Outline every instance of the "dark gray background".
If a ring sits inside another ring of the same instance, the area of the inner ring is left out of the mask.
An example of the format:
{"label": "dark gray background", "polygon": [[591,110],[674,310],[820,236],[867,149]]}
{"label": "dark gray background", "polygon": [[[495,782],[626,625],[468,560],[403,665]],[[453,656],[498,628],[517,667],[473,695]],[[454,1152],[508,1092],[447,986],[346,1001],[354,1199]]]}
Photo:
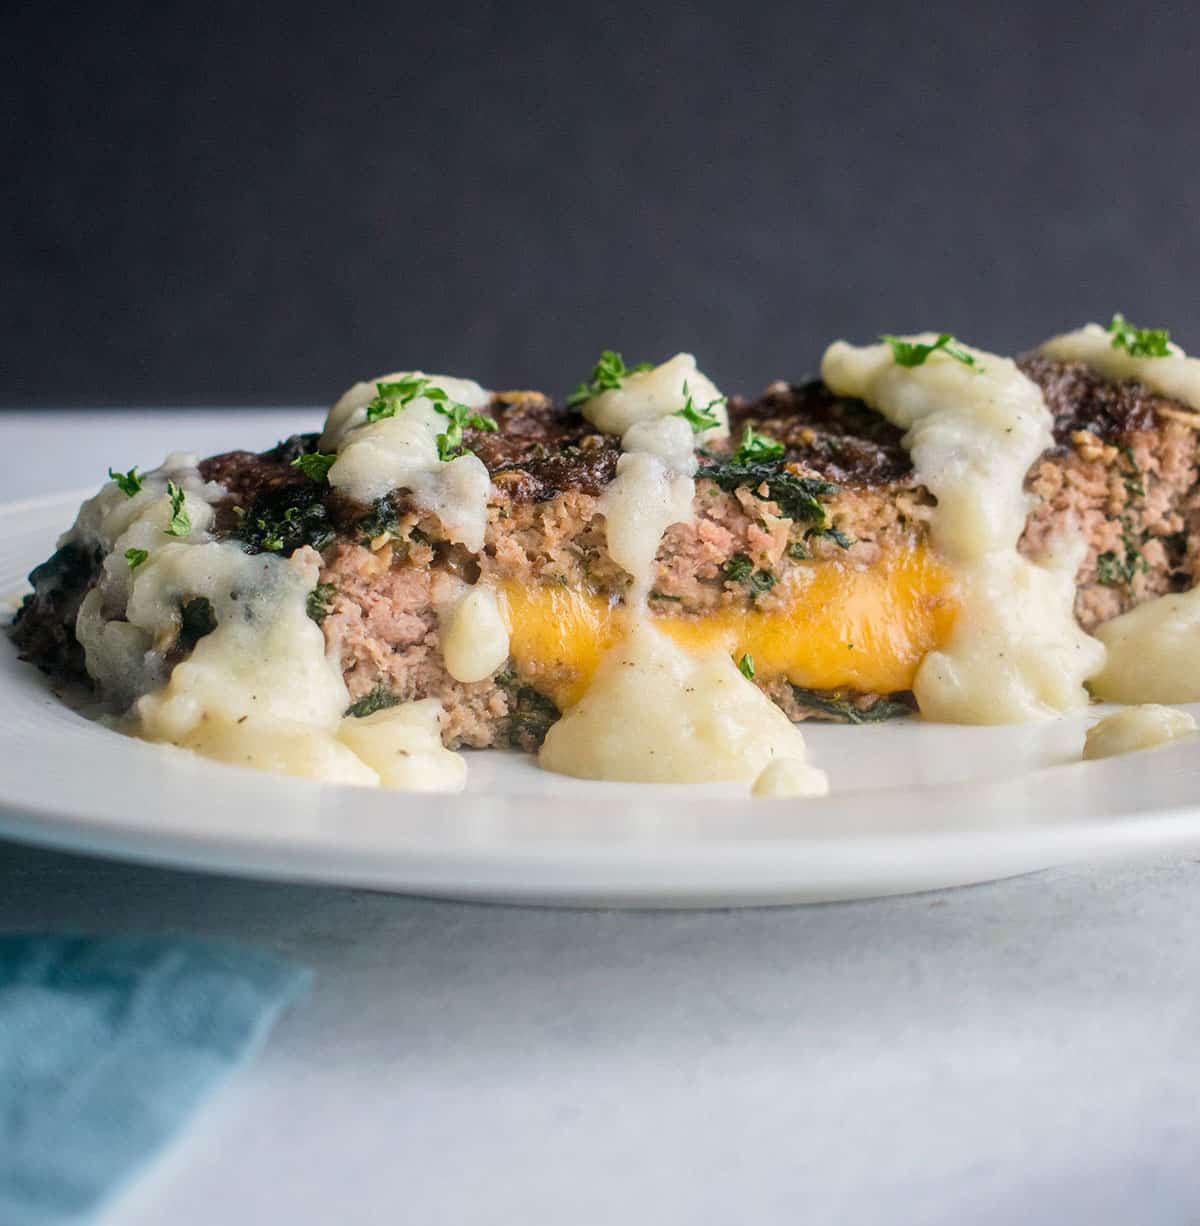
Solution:
{"label": "dark gray background", "polygon": [[1200,343],[1194,312],[1200,251],[1197,93],[1200,5],[998,3],[994,5],[811,4],[347,5],[339,12],[274,2],[261,4],[7,5],[2,72],[6,119],[0,403],[326,402],[354,378],[405,365],[472,374],[488,384],[567,388],[605,345],[648,359],[688,347],[728,392],[811,371],[827,338],[936,326],[1000,351],[1026,347],[1046,333],[1121,309],[1140,323],[1169,325],[1182,343]]}

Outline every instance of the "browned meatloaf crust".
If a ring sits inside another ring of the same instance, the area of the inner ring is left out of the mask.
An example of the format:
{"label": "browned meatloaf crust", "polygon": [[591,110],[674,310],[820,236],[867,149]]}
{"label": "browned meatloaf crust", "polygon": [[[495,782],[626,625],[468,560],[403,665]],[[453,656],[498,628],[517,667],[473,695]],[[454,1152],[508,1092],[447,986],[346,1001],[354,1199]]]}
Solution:
{"label": "browned meatloaf crust", "polygon": [[[608,556],[597,500],[614,475],[620,440],[598,433],[578,414],[535,392],[498,393],[490,410],[500,425],[496,434],[468,433],[467,444],[483,459],[494,479],[485,548],[477,557],[441,538],[438,521],[413,506],[402,492],[367,508],[307,479],[290,461],[316,446],[316,436],[298,436],[261,455],[236,451],[203,461],[201,472],[230,491],[218,512],[217,532],[242,540],[246,549],[288,553],[306,543],[321,549],[325,564],[313,609],[332,649],[339,651],[351,697],[360,707],[435,695],[445,704],[450,745],[537,744],[556,712],[535,675],[515,676],[510,670],[474,685],[454,682],[442,667],[431,587],[437,573],[516,580],[526,585],[559,584],[618,599],[629,579]],[[833,558],[867,568],[892,545],[912,545],[925,534],[933,498],[916,483],[898,431],[859,402],[833,396],[819,381],[800,385],[772,384],[757,401],[730,401],[732,437],[701,460],[694,522],[669,528],[658,555],[651,610],[700,615],[725,606],[771,608],[773,584],[805,559]],[[1191,587],[1200,540],[1196,483],[1198,414],[1133,382],[1110,384],[1080,364],[1055,363],[1035,354],[1021,368],[1040,385],[1055,419],[1055,446],[1032,467],[1027,485],[1040,499],[1029,518],[1021,550],[1041,557],[1058,527],[1073,517],[1085,534],[1089,550],[1078,572],[1077,616],[1088,629],[1154,594]],[[12,632],[25,655],[56,675],[81,675],[83,662],[71,628],[80,599],[93,580],[99,560],[69,546],[32,573],[34,587]],[[907,709],[908,695],[804,692],[777,681],[767,691],[792,717],[879,718]],[[731,452],[746,425],[787,445],[786,456],[759,466],[734,463]]]}

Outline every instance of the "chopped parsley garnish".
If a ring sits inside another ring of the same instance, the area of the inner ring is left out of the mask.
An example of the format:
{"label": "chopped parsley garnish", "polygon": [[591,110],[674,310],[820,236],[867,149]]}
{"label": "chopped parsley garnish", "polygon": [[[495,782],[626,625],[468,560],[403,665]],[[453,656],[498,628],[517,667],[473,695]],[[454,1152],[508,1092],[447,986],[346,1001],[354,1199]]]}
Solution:
{"label": "chopped parsley garnish", "polygon": [[428,398],[427,388],[434,392],[440,392],[444,399],[446,394],[441,389],[431,388],[432,380],[426,376],[408,376],[398,381],[376,383],[377,395],[366,407],[366,417],[368,424],[396,416],[397,412],[419,396],[424,395]]}
{"label": "chopped parsley garnish", "polygon": [[308,616],[317,623],[321,623],[328,614],[331,602],[338,592],[338,587],[331,583],[319,583],[308,596],[306,600],[306,611]]}
{"label": "chopped parsley garnish", "polygon": [[145,549],[131,547],[125,550],[124,556],[131,570],[134,570],[145,562],[149,556],[149,551]]}
{"label": "chopped parsley garnish", "polygon": [[347,717],[363,718],[381,710],[387,709],[398,705],[400,700],[380,682],[372,690],[349,706],[344,713]]}
{"label": "chopped parsley garnish", "polygon": [[894,361],[899,365],[905,367],[914,367],[922,365],[934,352],[941,352],[972,369],[977,373],[983,373],[984,368],[977,362],[976,358],[963,347],[952,334],[942,332],[934,343],[912,342],[891,334],[884,334],[879,338],[891,347]]}
{"label": "chopped parsley garnish", "polygon": [[748,652],[742,655],[737,663],[738,669],[747,680],[753,680],[755,673],[755,667],[753,656]]}
{"label": "chopped parsley garnish", "polygon": [[745,486],[758,498],[776,502],[782,517],[820,527],[828,526],[827,512],[818,499],[838,493],[840,487],[832,482],[793,474],[780,459],[761,461],[739,461],[736,457],[731,460],[716,459],[698,470],[697,477],[711,480],[728,493]]}
{"label": "chopped parsley garnish", "polygon": [[1112,349],[1125,349],[1132,357],[1159,358],[1171,356],[1168,330],[1139,328],[1128,322],[1122,314],[1115,313],[1107,330],[1112,337],[1111,344]]}
{"label": "chopped parsley garnish", "polygon": [[408,376],[399,381],[377,383],[377,396],[367,407],[367,422],[372,423],[395,416],[397,412],[419,397],[429,401],[435,410],[449,419],[450,423],[445,432],[437,435],[436,440],[439,459],[445,462],[464,452],[463,427],[493,432],[499,428],[494,418],[478,413],[465,404],[451,400],[445,390],[434,385],[429,376]]}
{"label": "chopped parsley garnish", "polygon": [[465,452],[463,437],[463,428],[467,427],[482,431],[495,432],[498,428],[497,422],[490,416],[477,413],[464,404],[446,401],[445,404],[435,403],[434,408],[449,418],[449,424],[445,432],[437,435],[436,440],[439,460],[448,461]]}
{"label": "chopped parsley garnish", "polygon": [[185,492],[172,481],[168,481],[166,491],[170,501],[170,517],[165,533],[172,536],[181,537],[186,536],[192,531],[192,522],[185,506]]}
{"label": "chopped parsley garnish", "polygon": [[740,464],[758,462],[776,459],[784,454],[786,449],[784,444],[757,432],[748,423],[744,429],[741,440],[733,455],[733,462]]}
{"label": "chopped parsley garnish", "polygon": [[307,477],[318,483],[325,482],[329,471],[338,458],[336,453],[323,453],[318,451],[310,453],[302,453],[291,461],[291,466],[300,469]]}
{"label": "chopped parsley garnish", "polygon": [[590,380],[585,383],[580,383],[567,399],[568,407],[575,407],[604,391],[620,389],[623,380],[628,375],[642,372],[653,368],[651,363],[639,363],[631,367],[626,367],[622,355],[617,351],[604,350],[593,369]]}
{"label": "chopped parsley garnish", "polygon": [[693,397],[685,380],[682,390],[685,400],[684,407],[674,414],[686,420],[696,434],[721,426],[720,420],[713,411],[716,407],[725,403],[727,398],[723,396],[718,396],[701,409],[694,406]]}
{"label": "chopped parsley garnish", "polygon": [[110,467],[107,474],[117,485],[120,490],[128,497],[132,497],[140,491],[143,483],[142,478],[138,473],[136,465],[126,473],[120,473]]}

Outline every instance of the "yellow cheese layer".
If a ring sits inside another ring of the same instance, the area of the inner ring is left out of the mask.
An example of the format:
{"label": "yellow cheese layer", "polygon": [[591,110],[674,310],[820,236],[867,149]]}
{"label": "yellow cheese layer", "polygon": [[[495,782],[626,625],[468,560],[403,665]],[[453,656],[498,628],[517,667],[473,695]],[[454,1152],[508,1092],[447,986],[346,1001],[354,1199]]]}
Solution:
{"label": "yellow cheese layer", "polygon": [[[801,563],[771,596],[784,598],[768,611],[727,608],[701,617],[655,616],[655,624],[684,647],[697,652],[721,647],[737,658],[748,651],[753,657],[758,679],[771,680],[784,675],[795,685],[816,689],[850,688],[870,692],[889,693],[909,689],[922,656],[947,640],[958,608],[952,581],[947,569],[921,546],[890,553],[866,570],[836,561]],[[501,613],[509,629],[511,653],[518,671],[552,696],[561,710],[581,698],[600,659],[617,635],[616,613],[605,598],[560,586],[527,587],[512,580],[496,584]]]}

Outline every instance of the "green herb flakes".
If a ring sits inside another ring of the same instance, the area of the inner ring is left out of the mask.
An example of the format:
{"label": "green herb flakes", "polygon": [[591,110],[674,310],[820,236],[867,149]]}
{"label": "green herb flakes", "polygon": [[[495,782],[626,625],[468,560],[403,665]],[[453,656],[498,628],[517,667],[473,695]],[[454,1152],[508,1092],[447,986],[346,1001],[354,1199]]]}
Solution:
{"label": "green herb flakes", "polygon": [[951,333],[941,333],[933,343],[911,342],[891,334],[884,334],[879,338],[892,348],[893,358],[897,365],[908,368],[920,366],[935,352],[941,352],[979,373],[983,373],[984,369],[978,362],[976,358],[961,345]]}
{"label": "green herb flakes", "polygon": [[144,563],[149,556],[149,551],[145,549],[131,547],[125,550],[124,556],[131,570],[136,569]]}
{"label": "green herb flakes", "polygon": [[431,387],[431,378],[424,376],[408,376],[398,381],[376,383],[377,395],[366,407],[366,422],[373,424],[379,421],[393,417],[404,407],[419,396],[424,395],[429,399],[435,398],[428,392],[439,393],[445,399],[445,393],[440,389]]}
{"label": "green herb flakes", "polygon": [[697,408],[693,402],[693,396],[685,380],[682,390],[685,400],[684,407],[674,414],[686,420],[696,434],[721,426],[721,422],[714,412],[716,407],[725,403],[727,398],[719,395],[702,408]]}
{"label": "green herb flakes", "polygon": [[495,432],[498,428],[498,423],[490,416],[477,413],[461,403],[447,401],[434,404],[435,409],[449,419],[449,424],[445,432],[438,434],[436,439],[439,460],[448,461],[465,452],[463,432],[465,427],[488,432]]}
{"label": "green herb flakes", "polygon": [[303,453],[291,461],[291,466],[299,469],[311,480],[319,484],[326,480],[330,469],[338,458],[336,453],[324,453],[319,452]]}
{"label": "green herb flakes", "polygon": [[584,383],[580,383],[567,399],[568,407],[576,407],[604,391],[620,389],[623,379],[629,375],[652,369],[652,363],[639,363],[631,367],[626,367],[621,353],[605,349],[593,369],[590,380]]}
{"label": "green herb flakes", "polygon": [[185,506],[185,492],[172,481],[167,481],[166,493],[170,500],[170,517],[165,533],[172,536],[179,537],[187,536],[192,531],[192,522]]}
{"label": "green herb flakes", "polygon": [[749,652],[745,652],[740,658],[737,663],[738,669],[747,680],[753,680],[755,676],[755,666],[753,657]]}
{"label": "green herb flakes", "polygon": [[1145,358],[1159,358],[1171,356],[1169,337],[1169,331],[1165,329],[1149,329],[1139,328],[1128,322],[1122,314],[1115,313],[1107,330],[1112,337],[1111,344],[1112,349],[1124,349],[1130,356]]}
{"label": "green herb flakes", "polygon": [[115,482],[122,493],[131,498],[141,490],[143,484],[142,477],[138,474],[137,467],[135,466],[126,473],[120,473],[109,467],[108,472],[108,477]]}
{"label": "green herb flakes", "polygon": [[1113,587],[1131,585],[1137,573],[1148,571],[1148,564],[1142,556],[1134,533],[1127,521],[1122,520],[1122,553],[1106,551],[1097,557],[1097,580],[1103,585]]}
{"label": "green herb flakes", "polygon": [[1146,493],[1144,476],[1137,462],[1135,454],[1131,446],[1124,446],[1120,450],[1130,466],[1129,470],[1123,471],[1121,475],[1127,493],[1132,497],[1144,497]]}
{"label": "green herb flakes", "polygon": [[776,459],[784,455],[786,448],[783,444],[767,436],[757,432],[748,423],[744,429],[739,445],[733,454],[733,462],[737,464],[754,463]]}
{"label": "green herb flakes", "polygon": [[499,428],[494,418],[478,413],[465,404],[451,400],[445,390],[434,385],[430,377],[413,375],[398,381],[377,383],[377,396],[367,407],[367,422],[372,423],[392,417],[418,397],[428,400],[436,411],[449,419],[447,430],[435,436],[439,459],[446,462],[466,452],[462,432],[466,428],[492,432]]}

